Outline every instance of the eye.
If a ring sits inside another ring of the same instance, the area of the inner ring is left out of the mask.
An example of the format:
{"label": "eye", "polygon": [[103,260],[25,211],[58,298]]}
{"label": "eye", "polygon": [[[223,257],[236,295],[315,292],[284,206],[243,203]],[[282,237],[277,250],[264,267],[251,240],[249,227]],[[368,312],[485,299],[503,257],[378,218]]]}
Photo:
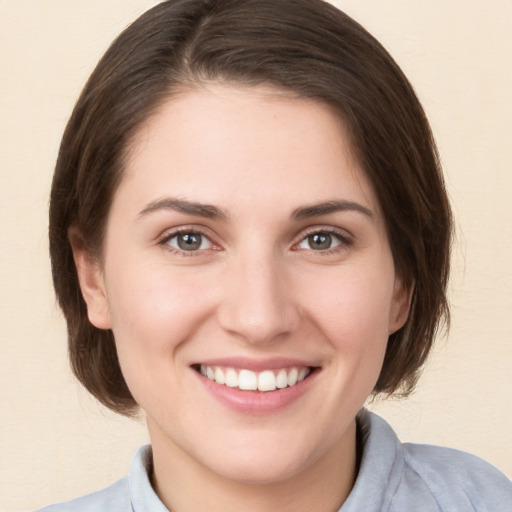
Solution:
{"label": "eye", "polygon": [[203,234],[191,231],[189,232],[182,232],[171,235],[161,242],[179,251],[193,252],[197,251],[210,249],[213,247],[213,243]]}
{"label": "eye", "polygon": [[317,231],[306,236],[297,246],[297,248],[301,249],[317,251],[327,251],[343,244],[348,245],[348,241],[343,236],[339,234],[327,231]]}

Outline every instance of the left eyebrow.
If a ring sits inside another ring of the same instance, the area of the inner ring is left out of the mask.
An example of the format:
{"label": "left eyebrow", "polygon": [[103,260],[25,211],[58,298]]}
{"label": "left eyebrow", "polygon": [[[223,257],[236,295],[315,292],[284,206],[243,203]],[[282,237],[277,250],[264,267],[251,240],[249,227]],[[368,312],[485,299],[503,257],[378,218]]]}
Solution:
{"label": "left eyebrow", "polygon": [[165,198],[158,199],[146,205],[142,211],[138,214],[137,218],[141,218],[151,213],[161,210],[170,210],[194,216],[223,221],[227,221],[229,217],[226,212],[215,206],[207,204],[185,200],[173,197],[163,197]]}
{"label": "left eyebrow", "polygon": [[329,214],[337,212],[350,211],[358,212],[373,219],[374,215],[370,209],[356,202],[343,200],[333,200],[310,205],[309,205],[295,209],[292,213],[291,217],[296,220],[302,220],[310,218]]}

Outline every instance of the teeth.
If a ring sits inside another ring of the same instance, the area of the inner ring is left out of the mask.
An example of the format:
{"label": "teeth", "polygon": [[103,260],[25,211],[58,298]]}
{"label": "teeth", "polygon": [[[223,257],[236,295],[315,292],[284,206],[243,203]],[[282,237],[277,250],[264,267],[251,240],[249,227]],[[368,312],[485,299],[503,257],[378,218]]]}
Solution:
{"label": "teeth", "polygon": [[214,379],[217,383],[221,384],[225,384],[225,377],[224,373],[221,368],[216,367],[214,373]]}
{"label": "teeth", "polygon": [[276,389],[276,378],[273,372],[269,370],[270,371],[265,371],[260,373],[258,377],[258,390],[263,391],[272,391]]}
{"label": "teeth", "polygon": [[238,387],[243,390],[257,390],[257,377],[256,373],[249,370],[241,370],[239,374],[239,382]]}
{"label": "teeth", "polygon": [[288,382],[288,386],[292,386],[296,384],[297,382],[298,376],[298,372],[297,368],[292,368],[292,369],[288,375],[287,382]]}
{"label": "teeth", "polygon": [[280,389],[284,388],[288,386],[288,377],[286,371],[287,370],[281,369],[277,375],[276,380],[276,387]]}
{"label": "teeth", "polygon": [[259,391],[266,392],[293,386],[305,379],[310,372],[310,368],[305,367],[276,370],[267,370],[260,372],[255,372],[250,370],[244,369],[238,371],[233,368],[223,368],[200,365],[200,374],[221,385],[225,385],[229,387],[236,387],[242,390]]}
{"label": "teeth", "polygon": [[239,383],[238,375],[235,370],[231,369],[227,369],[226,380],[226,385],[229,387],[238,387],[238,381]]}
{"label": "teeth", "polygon": [[308,373],[308,369],[306,368],[301,368],[298,373],[298,376],[297,381],[300,382],[306,377]]}

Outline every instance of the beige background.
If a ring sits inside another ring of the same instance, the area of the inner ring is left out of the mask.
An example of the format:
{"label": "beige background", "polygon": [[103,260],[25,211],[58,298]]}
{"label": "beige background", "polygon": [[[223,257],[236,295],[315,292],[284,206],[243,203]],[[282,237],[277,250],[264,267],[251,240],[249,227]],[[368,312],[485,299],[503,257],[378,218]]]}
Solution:
{"label": "beige background", "polygon": [[[26,510],[101,488],[126,473],[132,451],[147,439],[143,424],[119,418],[95,404],[74,382],[67,367],[64,324],[54,302],[50,281],[46,239],[48,191],[60,136],[79,90],[102,52],[123,27],[157,1],[139,0],[0,0],[0,219],[1,227],[0,292],[0,510]],[[511,100],[512,0],[432,0],[424,2],[405,0],[351,0],[335,2],[369,29],[386,45],[414,84],[429,115],[440,146],[450,195],[458,222],[451,293],[454,320],[448,341],[440,339],[416,394],[407,401],[379,404],[375,407],[390,420],[404,440],[448,445],[476,453],[492,462],[512,478],[511,434],[512,430],[512,203]]]}

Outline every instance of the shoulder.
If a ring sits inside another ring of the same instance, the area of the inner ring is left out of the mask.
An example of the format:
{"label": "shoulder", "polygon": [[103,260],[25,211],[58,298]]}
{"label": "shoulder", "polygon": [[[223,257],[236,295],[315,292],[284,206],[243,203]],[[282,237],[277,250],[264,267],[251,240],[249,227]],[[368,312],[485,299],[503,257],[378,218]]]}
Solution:
{"label": "shoulder", "polygon": [[167,510],[151,487],[150,476],[152,469],[152,448],[148,445],[140,448],[136,451],[131,460],[129,476],[102,490],[73,500],[68,502],[50,505],[37,512],[131,512],[133,510],[151,510],[151,512],[166,512]]}
{"label": "shoulder", "polygon": [[467,503],[468,509],[480,512],[495,511],[512,512],[512,482],[497,469],[485,461],[473,455],[458,450],[429,445],[413,444],[403,444],[404,462],[404,471],[406,479],[410,481],[417,477],[430,492],[437,502],[450,504]]}
{"label": "shoulder", "polygon": [[56,504],[45,507],[37,512],[110,512],[114,510],[121,512],[131,512],[132,508],[130,503],[128,478],[125,477],[114,484],[100,491],[77,498],[71,501]]}
{"label": "shoulder", "polygon": [[374,414],[363,410],[358,416],[362,445],[362,455],[359,474],[352,492],[342,512],[401,512],[414,510],[414,512],[512,512],[512,482],[498,470],[478,457],[457,450],[428,445],[401,443],[392,428],[385,420]]}

